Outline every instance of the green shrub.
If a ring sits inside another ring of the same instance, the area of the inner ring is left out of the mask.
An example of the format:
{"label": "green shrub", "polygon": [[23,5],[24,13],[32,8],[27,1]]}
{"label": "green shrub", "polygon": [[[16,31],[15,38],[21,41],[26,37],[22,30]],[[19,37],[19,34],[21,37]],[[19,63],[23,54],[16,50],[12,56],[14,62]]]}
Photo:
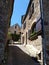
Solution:
{"label": "green shrub", "polygon": [[14,41],[18,41],[20,38],[20,34],[11,34],[13,42]]}

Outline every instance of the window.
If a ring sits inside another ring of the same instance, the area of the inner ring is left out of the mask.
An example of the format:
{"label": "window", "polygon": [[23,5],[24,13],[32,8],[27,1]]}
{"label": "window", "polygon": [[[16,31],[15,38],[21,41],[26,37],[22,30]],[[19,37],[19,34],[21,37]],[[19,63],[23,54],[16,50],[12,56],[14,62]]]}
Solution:
{"label": "window", "polygon": [[29,32],[28,39],[33,40],[37,39],[40,34],[41,37],[42,33],[41,24],[41,19],[38,19],[37,21],[33,23],[31,28],[31,32],[27,31]]}
{"label": "window", "polygon": [[34,22],[31,28],[32,32],[34,32],[36,28],[35,29],[36,25],[36,22]]}
{"label": "window", "polygon": [[24,43],[24,35],[22,38],[22,43]]}
{"label": "window", "polygon": [[41,53],[39,53],[38,56],[38,60],[41,60]]}
{"label": "window", "polygon": [[42,29],[41,24],[41,20],[39,20],[36,25],[36,32],[41,31],[41,27]]}
{"label": "window", "polygon": [[17,27],[18,26],[15,26],[15,30]]}
{"label": "window", "polygon": [[31,8],[33,14],[34,12],[34,3],[32,3]]}
{"label": "window", "polygon": [[24,22],[23,27],[24,30],[26,27],[26,22]]}
{"label": "window", "polygon": [[33,13],[34,13],[34,3],[32,3],[30,8],[29,15],[29,20],[31,18]]}
{"label": "window", "polygon": [[34,22],[31,28],[32,33],[36,33],[37,35],[41,35],[42,29],[41,24],[41,20],[36,21],[38,22]]}

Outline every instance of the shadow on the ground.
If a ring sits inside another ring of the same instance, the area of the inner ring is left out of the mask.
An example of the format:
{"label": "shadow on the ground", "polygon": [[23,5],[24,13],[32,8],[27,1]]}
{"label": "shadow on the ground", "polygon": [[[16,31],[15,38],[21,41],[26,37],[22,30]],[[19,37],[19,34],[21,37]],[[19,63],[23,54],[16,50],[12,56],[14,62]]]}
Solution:
{"label": "shadow on the ground", "polygon": [[40,65],[40,64],[33,56],[32,58],[21,50],[21,49],[16,46],[10,46],[8,47],[9,51],[8,54],[8,58],[7,65]]}

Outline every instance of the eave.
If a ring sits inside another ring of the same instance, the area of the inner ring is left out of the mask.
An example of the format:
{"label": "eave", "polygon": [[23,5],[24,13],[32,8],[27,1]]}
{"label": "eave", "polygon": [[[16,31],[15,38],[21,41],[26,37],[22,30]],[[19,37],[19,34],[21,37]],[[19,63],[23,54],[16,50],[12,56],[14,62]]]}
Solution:
{"label": "eave", "polygon": [[11,0],[10,1],[10,9],[9,7],[8,17],[9,27],[10,25],[10,20],[13,12],[14,0],[11,1]]}

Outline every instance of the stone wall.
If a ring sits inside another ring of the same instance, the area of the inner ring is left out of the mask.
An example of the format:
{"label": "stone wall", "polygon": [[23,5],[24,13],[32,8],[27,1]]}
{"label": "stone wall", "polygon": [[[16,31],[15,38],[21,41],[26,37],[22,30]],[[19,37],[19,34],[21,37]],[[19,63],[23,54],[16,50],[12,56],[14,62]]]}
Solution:
{"label": "stone wall", "polygon": [[[38,38],[34,40],[32,40],[32,41],[28,39],[28,30],[30,30],[34,22],[37,22],[38,18],[40,18],[40,5],[39,0],[35,0],[33,1],[34,5],[34,13],[33,13],[31,18],[29,19],[30,14],[29,16],[30,11],[29,13],[30,8],[29,8],[27,16],[24,22],[26,22],[26,28],[24,30],[22,27],[22,33],[23,31],[22,37],[24,37],[24,45],[26,45],[26,42],[28,43],[27,44],[32,45],[37,49],[41,51],[42,47],[42,37],[40,36],[38,36]],[[26,40],[26,31],[27,33],[27,41]],[[23,22],[22,26],[24,24]],[[30,6],[31,8],[31,5]],[[23,39],[22,38],[22,40],[23,40]]]}
{"label": "stone wall", "polygon": [[9,32],[12,34],[17,33],[15,34],[20,34],[21,30],[21,27],[17,24],[14,25],[9,27],[11,28],[8,29],[8,33]]}
{"label": "stone wall", "polygon": [[[40,5],[39,0],[34,0],[34,13],[32,15],[31,19],[29,19],[29,12],[30,8],[28,11],[27,17],[26,17],[24,22],[26,22],[26,28],[24,30],[22,27],[22,37],[24,37],[24,43],[26,46],[26,31],[28,36],[28,31],[29,30],[30,30],[34,22],[36,22],[36,21],[40,16]],[[46,49],[46,57],[47,65],[49,65],[49,1],[47,0],[43,0],[43,5],[44,17],[44,29],[45,37]],[[42,42],[43,40],[41,36],[38,36],[38,39],[32,41],[28,39],[28,37],[27,38],[27,44],[33,45],[35,47],[39,50],[42,50],[42,47],[43,43]],[[22,23],[22,25],[23,25],[23,24]],[[23,40],[23,39],[22,38],[22,40]],[[42,55],[42,57],[43,57],[43,56]],[[43,61],[42,60],[42,62],[43,62]]]}
{"label": "stone wall", "polygon": [[45,34],[46,46],[46,59],[47,65],[49,65],[49,1],[47,0],[43,0],[43,4],[44,16],[44,26]]}
{"label": "stone wall", "polygon": [[10,0],[0,0],[0,65],[1,63],[4,58],[4,53],[6,44],[7,38],[7,33],[9,25],[9,23],[11,16],[12,12],[13,0],[12,1]]}

